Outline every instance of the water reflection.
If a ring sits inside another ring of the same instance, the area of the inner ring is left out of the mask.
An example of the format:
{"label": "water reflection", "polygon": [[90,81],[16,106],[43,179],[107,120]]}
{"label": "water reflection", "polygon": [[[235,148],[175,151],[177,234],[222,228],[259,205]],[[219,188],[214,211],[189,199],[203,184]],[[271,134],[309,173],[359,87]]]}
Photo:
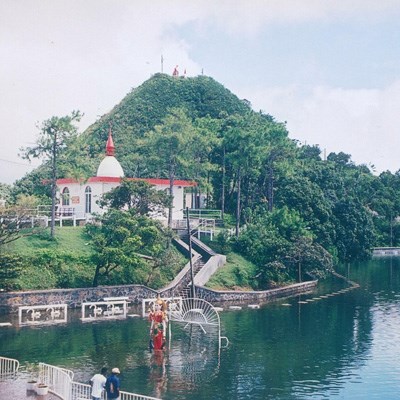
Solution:
{"label": "water reflection", "polygon": [[174,326],[169,350],[159,354],[150,353],[148,347],[148,321],[140,318],[84,324],[77,318],[62,326],[4,328],[0,330],[0,354],[19,359],[21,363],[42,361],[51,364],[63,366],[76,372],[76,379],[85,383],[102,365],[117,366],[122,370],[122,386],[124,390],[175,400],[210,399],[345,399],[395,399],[400,391],[400,348],[397,344],[400,338],[400,264],[398,258],[386,258],[344,267],[338,272],[361,284],[360,288],[319,300],[303,303],[319,294],[337,292],[344,287],[343,282],[335,280],[321,284],[316,293],[263,306],[258,310],[224,311],[221,315],[222,332],[229,336],[230,346],[219,354],[218,347],[209,341],[212,336],[204,338],[197,330]]}

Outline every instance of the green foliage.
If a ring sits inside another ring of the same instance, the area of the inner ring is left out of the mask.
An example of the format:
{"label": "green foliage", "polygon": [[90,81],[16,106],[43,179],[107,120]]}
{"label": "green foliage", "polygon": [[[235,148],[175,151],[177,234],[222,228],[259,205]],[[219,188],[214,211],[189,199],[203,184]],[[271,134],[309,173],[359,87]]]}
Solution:
{"label": "green foliage", "polygon": [[12,186],[7,184],[1,183],[0,184],[0,200],[6,200],[6,202],[8,202],[10,201]]}
{"label": "green foliage", "polygon": [[43,204],[47,204],[50,199],[51,202],[51,188],[48,182],[50,178],[49,170],[45,164],[28,173],[23,177],[15,182],[11,189],[9,202],[14,205],[17,201],[17,198],[21,195],[34,195],[43,199],[47,198],[49,200],[45,200]]}
{"label": "green foliage", "polygon": [[24,263],[33,267],[25,268],[23,273],[20,277],[20,285],[25,289],[71,288],[80,287],[86,287],[90,286],[93,275],[94,268],[89,261],[89,257],[80,255],[75,252],[58,250],[58,251],[47,249],[40,249],[30,256],[24,257]]}
{"label": "green foliage", "polygon": [[96,266],[93,281],[93,287],[102,284],[122,284],[135,283],[139,284],[150,283],[156,274],[154,270],[163,268],[168,262],[169,232],[165,231],[158,222],[145,216],[137,215],[134,210],[122,211],[111,209],[99,219],[100,224],[86,225],[86,231],[90,239],[90,244],[93,249],[92,261]]}
{"label": "green foliage", "polygon": [[215,273],[207,283],[206,286],[215,290],[252,290],[254,287],[254,277],[256,273],[256,266],[238,254],[230,251],[227,256],[227,263]]}
{"label": "green foliage", "polygon": [[289,281],[302,280],[303,276],[307,273],[323,277],[332,267],[332,256],[321,246],[314,242],[311,234],[300,216],[296,211],[284,207],[280,209],[276,209],[272,212],[259,212],[252,223],[247,225],[247,229],[241,234],[236,243],[237,251],[254,263],[258,267],[253,286],[259,289],[265,289],[277,286]]}
{"label": "green foliage", "polygon": [[[0,267],[0,287],[9,290],[23,290],[84,287],[92,286],[96,265],[93,261],[95,259],[92,248],[89,244],[90,240],[86,233],[86,228],[78,227],[57,228],[57,237],[52,239],[48,230],[41,231],[40,233],[21,237],[17,240],[5,246],[7,257],[3,276]],[[107,277],[100,277],[99,282],[106,284],[114,284],[141,283],[156,288],[164,286],[173,279],[186,262],[182,255],[172,246],[168,245],[169,232],[161,232],[157,223],[146,218],[143,224],[139,217],[137,223],[143,227],[139,228],[141,248],[134,255],[140,264],[140,269],[129,269],[133,264],[133,261],[117,269]],[[127,233],[122,230],[118,230],[119,240]],[[24,229],[21,234],[25,235],[32,232]],[[144,259],[143,256],[147,256],[153,259]],[[0,252],[0,263],[2,254]],[[15,266],[15,270],[10,269]]]}
{"label": "green foliage", "polygon": [[17,255],[9,253],[0,252],[0,289],[9,291],[12,290],[16,290],[20,288],[20,286],[17,281],[17,279],[20,275],[23,268],[23,263],[21,258]]}
{"label": "green foliage", "polygon": [[165,192],[154,189],[155,188],[145,181],[130,181],[126,179],[123,179],[120,185],[103,195],[103,197],[100,202],[101,206],[120,210],[126,207],[130,210],[134,210],[137,214],[149,216],[149,214],[164,215],[164,209],[170,205],[172,199]]}

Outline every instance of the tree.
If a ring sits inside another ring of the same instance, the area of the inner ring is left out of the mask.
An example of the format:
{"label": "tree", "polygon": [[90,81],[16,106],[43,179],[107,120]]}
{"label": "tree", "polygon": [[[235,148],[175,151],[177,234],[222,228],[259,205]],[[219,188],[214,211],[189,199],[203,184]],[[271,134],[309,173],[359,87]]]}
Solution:
{"label": "tree", "polygon": [[[146,134],[143,142],[148,158],[148,162],[153,165],[158,172],[163,175],[167,175],[169,182],[169,194],[173,199],[174,180],[178,177],[184,177],[188,172],[191,159],[192,159],[193,149],[197,132],[190,119],[182,109],[172,109],[168,115],[163,119],[161,125],[156,125],[154,129]],[[168,217],[168,226],[172,227],[172,201],[169,206]]]}
{"label": "tree", "polygon": [[0,289],[5,290],[11,290],[18,289],[13,281],[14,279],[18,277],[23,267],[23,263],[21,257],[15,254],[8,254],[0,251]]}
{"label": "tree", "polygon": [[43,122],[39,128],[40,132],[36,144],[32,147],[22,148],[22,157],[29,160],[33,158],[42,158],[48,165],[51,172],[51,197],[52,201],[51,214],[51,237],[53,238],[55,234],[55,219],[56,197],[56,181],[58,176],[59,158],[62,151],[66,148],[68,144],[76,139],[77,135],[77,128],[73,123],[79,121],[82,115],[79,111],[73,111],[71,114],[63,117],[53,117]]}
{"label": "tree", "polygon": [[144,180],[133,180],[123,179],[120,185],[104,195],[100,202],[101,206],[121,210],[125,208],[129,210],[134,210],[137,214],[149,216],[149,214],[165,214],[165,208],[169,208],[172,198],[164,192],[157,190]]}
{"label": "tree", "polygon": [[[166,248],[165,236],[158,222],[147,217],[136,214],[135,210],[123,211],[112,209],[99,218],[99,223],[86,225],[86,231],[91,239],[90,243],[94,251],[92,256],[92,260],[96,267],[93,280],[93,286],[98,286],[99,283],[114,284],[144,283],[148,281],[150,275],[154,275],[154,268],[148,266],[149,261],[160,259]],[[157,266],[162,265],[158,262]]]}
{"label": "tree", "polygon": [[[22,230],[27,221],[28,221],[30,227],[30,220],[26,209],[21,205],[10,207],[5,207],[0,209],[0,288],[7,290],[16,289],[13,285],[12,280],[18,276],[22,268],[22,259],[17,255],[11,253],[7,253],[6,249],[6,245],[15,241],[23,236],[28,236],[38,232],[35,230],[26,230],[24,233]],[[28,199],[32,201],[32,198]]]}
{"label": "tree", "polygon": [[292,243],[287,252],[285,259],[292,267],[292,274],[294,275],[297,268],[298,282],[302,282],[302,278],[305,273],[308,273],[313,276],[324,277],[327,272],[331,271],[333,267],[332,256],[321,246],[313,242],[311,237],[298,236]]}

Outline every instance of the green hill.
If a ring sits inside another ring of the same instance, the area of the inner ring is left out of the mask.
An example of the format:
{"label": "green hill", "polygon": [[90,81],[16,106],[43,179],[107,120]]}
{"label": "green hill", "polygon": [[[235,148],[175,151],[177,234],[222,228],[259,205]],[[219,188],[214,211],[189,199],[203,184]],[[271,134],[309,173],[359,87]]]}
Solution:
{"label": "green hill", "polygon": [[[86,177],[93,175],[103,154],[110,122],[116,147],[116,156],[121,163],[127,176],[190,179],[198,183],[195,194],[210,208],[218,208],[235,221],[237,230],[245,226],[239,237],[229,242],[233,248],[256,266],[257,286],[261,288],[280,282],[298,279],[307,272],[322,275],[331,268],[333,262],[348,262],[369,257],[372,246],[400,245],[400,174],[385,172],[376,177],[366,165],[354,165],[350,155],[341,152],[322,157],[318,146],[303,145],[289,138],[285,124],[277,122],[271,115],[253,111],[247,101],[240,99],[210,77],[176,78],[163,74],[157,74],[132,91],[122,101],[80,135],[79,143],[72,143],[62,154],[63,163],[59,169],[60,177],[71,172],[71,166],[76,168],[74,176],[85,170]],[[46,167],[31,175],[17,183],[14,193],[41,193],[37,188],[46,176]]]}
{"label": "green hill", "polygon": [[159,124],[172,108],[184,108],[192,119],[206,117],[219,118],[223,115],[242,114],[250,111],[250,107],[246,102],[239,99],[222,85],[210,77],[202,76],[190,78],[177,78],[158,73],[138,87],[134,89],[129,93],[108,113],[92,125],[84,132],[83,136],[90,149],[90,154],[93,158],[104,153],[104,146],[107,139],[110,121],[112,125],[113,135],[117,150],[117,156],[127,174],[130,175],[130,156],[136,152],[136,140]]}

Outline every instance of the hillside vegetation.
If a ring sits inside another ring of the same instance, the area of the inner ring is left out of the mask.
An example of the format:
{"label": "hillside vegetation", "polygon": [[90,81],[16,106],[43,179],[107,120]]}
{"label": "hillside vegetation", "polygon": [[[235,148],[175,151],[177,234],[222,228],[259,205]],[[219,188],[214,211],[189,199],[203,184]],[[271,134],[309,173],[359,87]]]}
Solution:
{"label": "hillside vegetation", "polygon": [[[48,229],[37,234],[29,235],[28,231],[21,232],[29,236],[21,237],[17,240],[4,246],[0,255],[0,261],[4,261],[4,252],[14,258],[11,260],[18,263],[18,276],[11,280],[0,281],[0,287],[10,290],[20,290],[87,287],[92,287],[96,269],[96,252],[92,245],[86,228],[80,227],[64,227],[56,229],[56,240],[51,240]],[[162,287],[172,280],[176,273],[188,262],[173,246],[169,246],[165,256],[169,261],[160,262],[155,271],[152,264],[140,259],[134,258],[135,264],[131,262],[126,269],[122,264],[112,275],[100,277],[98,284],[106,285],[119,284],[145,284],[155,289]],[[135,265],[140,272],[135,274]],[[114,251],[111,247],[110,251]]]}
{"label": "hillside vegetation", "polygon": [[[234,218],[237,234],[235,239],[229,241],[222,233],[219,240],[257,266],[251,280],[256,288],[270,287],[283,282],[303,279],[307,272],[322,277],[338,262],[348,262],[369,257],[373,246],[400,245],[400,227],[397,220],[400,215],[400,173],[385,172],[377,176],[373,174],[373,167],[353,164],[350,155],[342,152],[329,154],[325,161],[318,146],[303,145],[289,138],[285,124],[276,121],[271,115],[253,111],[248,101],[239,99],[227,89],[211,78],[203,76],[192,78],[175,78],[158,73],[139,87],[134,89],[117,105],[80,135],[78,143],[72,144],[63,151],[63,161],[58,174],[84,178],[93,175],[103,153],[108,130],[111,122],[117,155],[127,176],[195,180],[199,184],[197,191],[205,196],[207,207],[222,209],[224,214]],[[46,188],[40,183],[48,172],[44,166],[17,183],[13,189],[11,199],[22,193],[46,194]]]}

